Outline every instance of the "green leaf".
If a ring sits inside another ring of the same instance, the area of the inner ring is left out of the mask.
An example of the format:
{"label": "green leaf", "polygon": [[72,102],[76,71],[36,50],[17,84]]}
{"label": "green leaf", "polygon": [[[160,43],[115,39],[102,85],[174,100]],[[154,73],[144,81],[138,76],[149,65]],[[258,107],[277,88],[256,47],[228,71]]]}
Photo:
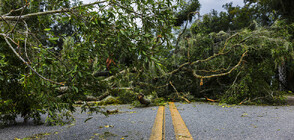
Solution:
{"label": "green leaf", "polygon": [[147,38],[151,36],[151,34],[148,34],[148,33],[144,35],[144,37],[148,37]]}
{"label": "green leaf", "polygon": [[74,86],[73,85],[73,89],[74,89],[77,94],[78,92],[78,88]]}
{"label": "green leaf", "polygon": [[142,51],[143,55],[147,55],[145,51]]}
{"label": "green leaf", "polygon": [[126,33],[122,30],[120,30],[121,34],[126,35]]}
{"label": "green leaf", "polygon": [[53,115],[52,111],[49,110],[48,112],[50,116],[54,116]]}
{"label": "green leaf", "polygon": [[50,31],[51,29],[52,28],[48,28],[44,29],[44,31]]}
{"label": "green leaf", "polygon": [[60,38],[54,37],[56,38],[49,38],[50,41],[55,41],[59,39]]}

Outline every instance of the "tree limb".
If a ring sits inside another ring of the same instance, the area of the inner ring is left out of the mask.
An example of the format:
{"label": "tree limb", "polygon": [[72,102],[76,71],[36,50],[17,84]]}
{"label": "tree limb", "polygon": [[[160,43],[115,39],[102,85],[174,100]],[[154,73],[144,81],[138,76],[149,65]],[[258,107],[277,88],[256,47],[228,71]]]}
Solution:
{"label": "tree limb", "polygon": [[12,10],[8,13],[4,14],[4,16],[8,16],[9,15],[13,12],[16,12],[22,10],[26,7],[28,6],[26,5],[18,9],[14,10]]}
{"label": "tree limb", "polygon": [[96,1],[98,2],[88,3],[90,4],[85,4],[80,6],[76,6],[72,8],[65,8],[57,10],[53,10],[49,11],[41,12],[32,13],[20,16],[6,16],[10,14],[6,14],[2,16],[1,15],[0,21],[16,21],[21,19],[24,20],[22,19],[27,19],[33,16],[49,15],[50,14],[62,13],[69,12],[73,10],[81,7],[85,7],[94,5],[106,2],[108,1]]}
{"label": "tree limb", "polygon": [[23,9],[22,9],[20,14],[17,19],[17,21],[10,32],[14,32],[14,30],[16,27],[21,18],[25,8],[28,6],[26,4]]}
{"label": "tree limb", "polygon": [[222,53],[214,54],[214,55],[207,58],[203,60],[198,60],[191,63],[192,62],[187,62],[179,66],[180,67],[176,69],[160,77],[161,78],[168,75],[171,75],[179,71],[184,67],[189,65],[193,65],[201,62],[206,62],[215,58],[218,56],[223,55],[229,52],[230,50],[224,53]]}
{"label": "tree limb", "polygon": [[193,72],[193,76],[196,78],[201,78],[202,79],[207,78],[218,77],[230,74],[231,72],[241,65],[241,63],[243,60],[243,59],[246,55],[248,51],[247,49],[242,55],[238,63],[236,64],[238,65],[236,65],[231,69],[227,72],[218,74],[214,74],[206,76],[204,76],[196,74],[196,71],[195,70],[191,71]]}
{"label": "tree limb", "polygon": [[180,95],[176,88],[175,87],[172,83],[171,81],[169,82],[170,84],[176,92],[177,96],[183,99],[187,102],[190,103],[190,101],[186,98]]}
{"label": "tree limb", "polygon": [[27,51],[27,46],[26,48],[27,44],[27,41],[28,37],[29,29],[26,22],[24,21],[23,21],[25,25],[26,29],[25,35],[26,35],[24,44],[25,54],[27,59],[30,64],[31,62],[28,56]]}
{"label": "tree limb", "polygon": [[[230,49],[225,52],[224,51],[227,46],[227,45],[229,41],[230,40],[234,37],[238,36],[239,34],[237,33],[229,37],[226,41],[224,46],[222,50],[220,50],[220,52],[209,57],[205,59],[199,60],[197,60],[193,62],[188,62],[184,63],[181,65],[176,69],[157,78],[162,78],[166,76],[171,75],[179,71],[184,67],[186,66],[193,65],[200,63],[206,62],[211,60],[219,56],[224,55],[232,51],[232,49],[236,47],[237,46],[241,45],[241,43],[244,43],[247,39],[251,37],[252,36],[247,37],[231,47],[231,49]],[[247,54],[247,51],[246,52]]]}
{"label": "tree limb", "polygon": [[59,83],[46,78],[40,74],[33,68],[32,69],[32,65],[31,67],[28,62],[21,57],[16,51],[11,44],[8,39],[13,40],[5,34],[1,33],[0,32],[0,36],[1,34],[4,38],[9,47],[16,55],[20,60],[36,74],[41,78],[52,83],[60,85],[64,85],[63,83]]}

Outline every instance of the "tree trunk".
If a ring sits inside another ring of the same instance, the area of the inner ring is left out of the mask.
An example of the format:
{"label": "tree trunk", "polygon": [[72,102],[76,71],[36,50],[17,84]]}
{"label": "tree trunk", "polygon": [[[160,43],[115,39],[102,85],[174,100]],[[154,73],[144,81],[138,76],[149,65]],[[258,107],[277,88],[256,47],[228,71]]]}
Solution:
{"label": "tree trunk", "polygon": [[285,62],[282,62],[278,67],[278,71],[279,85],[280,91],[285,91],[287,83],[286,74],[286,66]]}

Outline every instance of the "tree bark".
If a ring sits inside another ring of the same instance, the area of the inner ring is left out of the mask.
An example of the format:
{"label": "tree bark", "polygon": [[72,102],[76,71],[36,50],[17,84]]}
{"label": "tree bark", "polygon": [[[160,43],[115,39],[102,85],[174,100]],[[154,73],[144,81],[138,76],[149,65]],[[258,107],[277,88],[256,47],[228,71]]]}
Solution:
{"label": "tree bark", "polygon": [[282,62],[278,67],[278,74],[279,78],[278,76],[280,83],[279,85],[280,91],[285,91],[286,87],[285,86],[287,85],[286,76],[286,67],[285,62]]}
{"label": "tree bark", "polygon": [[137,97],[140,103],[147,106],[152,102],[149,100],[144,98],[144,94],[141,93],[137,95]]}
{"label": "tree bark", "polygon": [[97,2],[92,3],[81,5],[82,6],[78,6],[71,8],[65,8],[57,10],[53,10],[49,11],[41,12],[32,13],[24,15],[18,16],[6,16],[6,14],[3,16],[1,16],[0,21],[15,21],[20,20],[27,19],[33,16],[50,15],[48,14],[64,13],[69,12],[80,7],[84,7],[93,5],[106,2],[108,1],[99,1]]}

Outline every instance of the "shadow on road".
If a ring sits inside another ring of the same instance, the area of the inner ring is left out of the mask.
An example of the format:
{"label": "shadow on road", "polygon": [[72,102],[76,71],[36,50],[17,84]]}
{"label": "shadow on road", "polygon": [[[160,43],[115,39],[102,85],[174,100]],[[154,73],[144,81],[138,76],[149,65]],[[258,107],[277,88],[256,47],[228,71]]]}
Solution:
{"label": "shadow on road", "polygon": [[287,105],[289,105],[294,106],[294,96],[286,96],[287,100],[286,98]]}

